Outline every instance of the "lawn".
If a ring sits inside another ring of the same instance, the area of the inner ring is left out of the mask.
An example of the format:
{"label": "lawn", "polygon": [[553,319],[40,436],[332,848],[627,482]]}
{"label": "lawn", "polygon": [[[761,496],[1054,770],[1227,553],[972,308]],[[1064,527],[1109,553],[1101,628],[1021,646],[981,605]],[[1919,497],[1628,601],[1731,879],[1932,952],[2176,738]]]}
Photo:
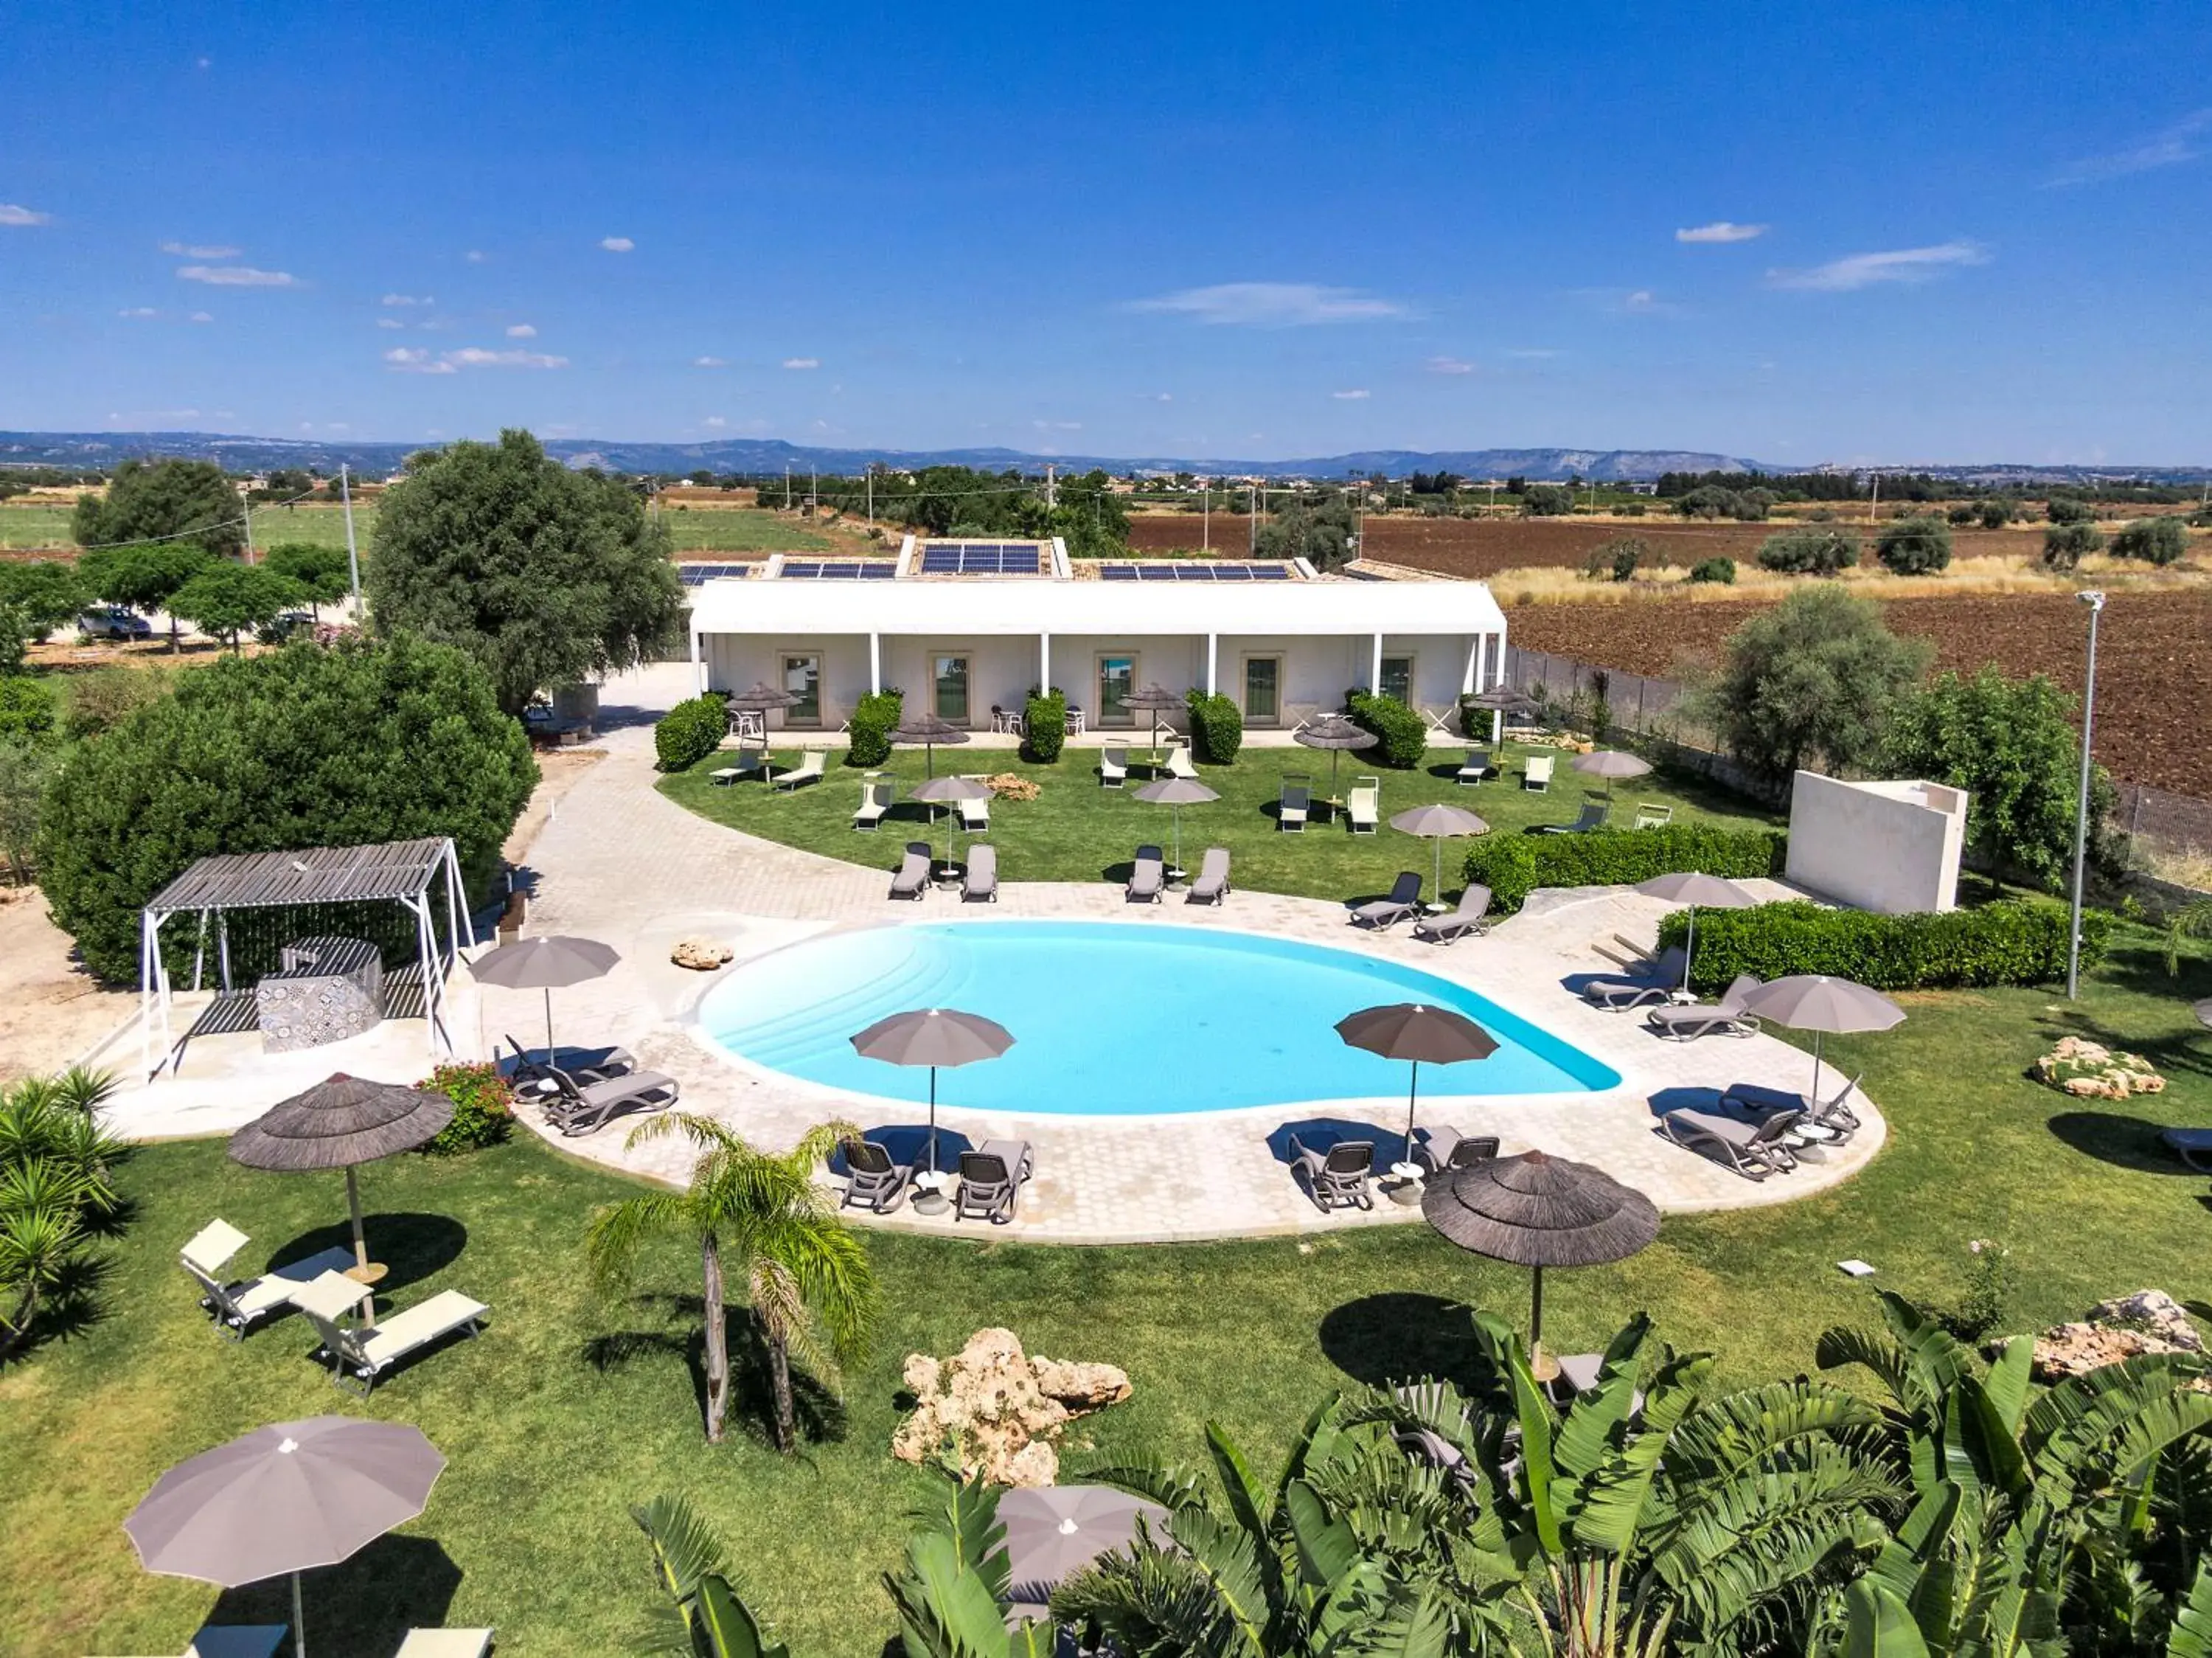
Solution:
{"label": "lawn", "polygon": [[55,505],[0,505],[0,547],[15,548],[58,547],[75,545],[70,531],[71,508]]}
{"label": "lawn", "polygon": [[[1273,815],[1285,772],[1310,775],[1318,795],[1328,785],[1329,754],[1301,748],[1245,748],[1232,766],[1200,766],[1200,778],[1223,798],[1181,812],[1184,863],[1193,869],[1205,846],[1227,846],[1235,882],[1252,888],[1326,899],[1382,893],[1400,869],[1432,870],[1432,846],[1389,828],[1387,820],[1404,808],[1443,801],[1475,811],[1499,834],[1574,819],[1585,796],[1583,777],[1568,771],[1564,753],[1548,792],[1520,787],[1520,749],[1511,750],[1508,778],[1464,789],[1453,781],[1462,749],[1431,749],[1423,770],[1376,772],[1347,753],[1339,771],[1345,787],[1361,773],[1381,777],[1381,831],[1354,837],[1342,820],[1313,823],[1300,835],[1278,831]],[[1103,789],[1097,778],[1097,749],[1069,747],[1055,766],[1030,766],[1006,749],[938,748],[937,771],[991,774],[1010,771],[1042,785],[1035,802],[993,801],[990,834],[1006,881],[1125,880],[1137,844],[1171,844],[1172,813],[1133,798],[1145,774],[1134,766],[1126,789]],[[931,838],[942,851],[946,831],[942,812],[933,831],[921,805],[902,798],[925,776],[925,753],[900,748],[882,770],[898,783],[902,797],[878,832],[854,832],[850,819],[860,799],[860,776],[833,753],[826,781],[775,794],[757,781],[717,786],[709,775],[728,759],[718,754],[659,784],[671,798],[718,823],[836,857],[894,869],[906,839]],[[1689,775],[1634,778],[1616,791],[1616,821],[1631,824],[1638,802],[1673,804],[1675,822],[1732,822],[1744,826],[1776,821]],[[1456,894],[1464,841],[1444,845],[1444,889]],[[796,751],[781,751],[781,763],[795,763]]]}
{"label": "lawn", "polygon": [[[21,1658],[179,1650],[201,1618],[283,1620],[283,1584],[230,1593],[141,1572],[118,1524],[164,1467],[257,1424],[334,1409],[418,1423],[451,1460],[425,1515],[307,1585],[316,1651],[331,1658],[388,1658],[408,1620],[495,1624],[514,1658],[625,1650],[654,1592],[627,1505],[666,1490],[687,1492],[728,1536],[751,1596],[802,1658],[875,1658],[893,1627],[877,1578],[896,1558],[924,1477],[887,1456],[904,1354],[950,1351],[979,1326],[1009,1325],[1036,1350],[1125,1365],[1137,1387],[1131,1402],[1078,1425],[1069,1460],[1146,1448],[1194,1465],[1205,1419],[1217,1417],[1270,1472],[1295,1425],[1328,1389],[1388,1376],[1455,1369],[1469,1354],[1464,1302],[1525,1314],[1525,1277],[1460,1254],[1417,1226],[1304,1241],[1080,1250],[872,1234],[886,1312],[874,1356],[823,1410],[802,1456],[782,1463],[760,1442],[753,1383],[740,1392],[741,1430],[714,1451],[699,1436],[692,1367],[696,1256],[672,1245],[648,1257],[634,1295],[599,1296],[581,1276],[580,1240],[591,1207],[629,1189],[527,1140],[450,1162],[402,1156],[364,1171],[371,1240],[398,1307],[454,1286],[491,1304],[487,1331],[398,1372],[365,1406],[341,1400],[307,1356],[313,1337],[288,1320],[232,1345],[210,1332],[174,1259],[177,1245],[216,1214],[253,1234],[246,1265],[296,1258],[340,1239],[344,1203],[336,1177],[259,1173],[227,1163],[219,1141],[142,1149],[121,1173],[132,1206],[94,1321],[0,1372],[0,1534],[8,1539],[0,1625]],[[1652,1248],[1617,1267],[1557,1276],[1547,1298],[1547,1331],[1565,1350],[1594,1346],[1639,1308],[1678,1345],[1717,1348],[1730,1384],[1808,1369],[1820,1330],[1863,1315],[1869,1290],[1832,1268],[1850,1255],[1876,1264],[1875,1284],[1947,1300],[1960,1290],[1969,1239],[2000,1240],[2020,1269],[2009,1329],[2045,1326],[2111,1294],[2154,1284],[2184,1298],[2212,1296],[2202,1184],[2158,1152],[2157,1125],[2212,1125],[2212,1036],[2194,1026],[2184,998],[2212,994],[2212,966],[2199,956],[2175,979],[2139,931],[2070,1009],[2044,990],[1914,996],[1902,1027],[1828,1046],[1886,1107],[1896,1140],[1868,1171],[1841,1190],[1773,1209],[1668,1220]],[[2023,1066],[2069,1030],[2144,1051],[2172,1081],[2164,1097],[2118,1106],[2075,1103],[2024,1079]]]}
{"label": "lawn", "polygon": [[[782,515],[750,509],[689,509],[680,506],[666,508],[661,515],[678,552],[750,552],[823,551],[835,545],[828,538]],[[345,546],[344,512],[338,505],[312,503],[289,507],[256,506],[252,513],[253,537],[258,548],[290,542],[333,546]],[[0,548],[73,547],[69,507],[0,505]],[[354,510],[356,535],[362,550],[368,548],[378,511],[374,505],[356,505]]]}
{"label": "lawn", "polygon": [[693,508],[679,504],[663,507],[661,518],[679,552],[757,552],[823,551],[835,546],[830,539],[793,518],[767,510],[741,508]]}

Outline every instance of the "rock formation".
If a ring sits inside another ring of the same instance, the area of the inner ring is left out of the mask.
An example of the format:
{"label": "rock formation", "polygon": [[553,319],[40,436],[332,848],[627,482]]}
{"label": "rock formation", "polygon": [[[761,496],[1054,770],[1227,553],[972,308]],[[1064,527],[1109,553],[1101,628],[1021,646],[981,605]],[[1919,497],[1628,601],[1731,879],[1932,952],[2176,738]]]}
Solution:
{"label": "rock formation", "polygon": [[1053,1442],[1073,1418],[1127,1398],[1132,1391],[1127,1375],[1115,1366],[1029,1357],[1012,1331],[988,1327],[975,1333],[958,1354],[945,1362],[927,1354],[908,1355],[902,1374],[919,1404],[894,1436],[893,1454],[916,1465],[936,1459],[957,1468],[963,1479],[980,1475],[995,1484],[1045,1487],[1055,1482],[1059,1461]]}
{"label": "rock formation", "polygon": [[2051,1382],[2143,1354],[2207,1352],[2203,1338],[2179,1305],[2162,1291],[2147,1289],[2099,1304],[2090,1309],[2086,1320],[2057,1326],[2036,1337],[2032,1372],[2039,1381]]}
{"label": "rock formation", "polygon": [[696,971],[714,971],[733,959],[733,951],[728,947],[716,942],[698,938],[687,938],[676,944],[671,952],[671,960],[677,966]]}

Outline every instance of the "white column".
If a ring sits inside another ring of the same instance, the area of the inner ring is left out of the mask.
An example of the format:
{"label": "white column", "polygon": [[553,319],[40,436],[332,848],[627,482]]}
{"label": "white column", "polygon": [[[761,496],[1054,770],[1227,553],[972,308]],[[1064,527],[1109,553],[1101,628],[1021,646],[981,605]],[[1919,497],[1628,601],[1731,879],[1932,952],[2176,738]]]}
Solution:
{"label": "white column", "polygon": [[871,694],[879,693],[881,690],[881,663],[880,635],[872,631],[868,637],[870,688]]}
{"label": "white column", "polygon": [[1217,693],[1218,635],[1210,631],[1206,637],[1206,660],[1205,686],[1206,694],[1210,697]]}
{"label": "white column", "polygon": [[695,625],[689,632],[690,655],[695,683],[695,695],[703,695],[708,688],[705,668],[702,659],[701,635]]}
{"label": "white column", "polygon": [[1051,687],[1051,644],[1049,633],[1041,633],[1039,637],[1040,657],[1040,675],[1039,680],[1040,695],[1049,695]]}
{"label": "white column", "polygon": [[1377,631],[1373,637],[1370,680],[1368,690],[1370,695],[1381,695],[1381,674],[1383,647],[1383,635]]}
{"label": "white column", "polygon": [[1479,686],[1486,636],[1479,634],[1471,637],[1461,690],[1462,695],[1474,693]]}

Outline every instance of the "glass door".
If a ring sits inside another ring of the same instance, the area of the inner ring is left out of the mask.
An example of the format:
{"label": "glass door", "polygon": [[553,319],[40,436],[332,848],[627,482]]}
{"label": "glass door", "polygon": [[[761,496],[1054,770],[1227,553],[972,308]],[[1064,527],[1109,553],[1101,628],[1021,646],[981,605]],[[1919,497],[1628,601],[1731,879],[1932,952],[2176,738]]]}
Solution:
{"label": "glass door", "polygon": [[783,657],[783,689],[797,699],[785,709],[785,722],[787,725],[817,727],[823,722],[820,694],[820,656],[813,654],[789,654]]}
{"label": "glass door", "polygon": [[1127,655],[1101,655],[1097,659],[1097,721],[1102,725],[1127,726],[1133,722],[1132,714],[1126,705],[1126,698],[1134,690],[1137,659]]}
{"label": "glass door", "polygon": [[932,667],[935,714],[951,724],[964,727],[969,723],[969,658],[963,655],[944,654],[933,656]]}
{"label": "glass door", "polygon": [[1273,656],[1247,657],[1244,667],[1244,715],[1248,722],[1275,724],[1279,719],[1279,691],[1280,658]]}
{"label": "glass door", "polygon": [[1411,706],[1411,692],[1413,674],[1413,659],[1410,656],[1384,655],[1381,661],[1381,694]]}

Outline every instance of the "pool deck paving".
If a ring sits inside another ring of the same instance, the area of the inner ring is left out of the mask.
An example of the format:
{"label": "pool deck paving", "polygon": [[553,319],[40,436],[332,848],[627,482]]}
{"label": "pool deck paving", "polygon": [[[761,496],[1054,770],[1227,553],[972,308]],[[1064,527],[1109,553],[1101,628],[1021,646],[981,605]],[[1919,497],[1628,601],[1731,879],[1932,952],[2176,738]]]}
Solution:
{"label": "pool deck paving", "polygon": [[[554,994],[555,1035],[564,1045],[619,1045],[682,1083],[680,1109],[714,1118],[763,1148],[787,1148],[811,1125],[839,1118],[871,1130],[918,1122],[915,1104],[831,1090],[734,1058],[703,1035],[695,1016],[701,997],[728,975],[679,969],[667,959],[677,941],[700,936],[729,946],[738,966],[831,930],[933,921],[1080,920],[1231,930],[1322,945],[1410,966],[1468,986],[1611,1065],[1623,1082],[1605,1092],[1545,1096],[1455,1095],[1445,1069],[1425,1070],[1419,1121],[1500,1137],[1506,1155],[1534,1148],[1597,1165],[1674,1213],[1782,1202],[1838,1185],[1876,1155],[1887,1136],[1881,1113],[1856,1100],[1864,1125],[1846,1147],[1826,1147],[1792,1172],[1755,1183],[1655,1133],[1659,1107],[1713,1105],[1716,1090],[1741,1080],[1802,1090],[1811,1079],[1807,1053],[1765,1034],[1671,1043],[1650,1033],[1639,1015],[1590,1009],[1561,981],[1617,967],[1624,938],[1648,948],[1668,906],[1619,887],[1544,892],[1486,936],[1442,948],[1414,941],[1410,924],[1374,934],[1352,925],[1339,903],[1237,890],[1224,905],[1130,904],[1112,883],[1025,883],[1005,866],[998,905],[962,905],[957,893],[933,891],[918,904],[887,897],[897,835],[854,833],[854,864],[763,840],[696,817],[655,790],[649,715],[688,692],[686,667],[665,664],[608,687],[605,755],[562,796],[527,854],[535,888],[526,932],[597,937],[623,954],[607,978]],[[1071,1243],[1166,1241],[1293,1234],[1418,1220],[1420,1210],[1377,1192],[1373,1210],[1319,1211],[1268,1144],[1285,1125],[1321,1119],[1376,1125],[1378,1165],[1394,1155],[1406,1120],[1404,1094],[1367,1100],[1121,1119],[939,1108],[940,1128],[970,1137],[1028,1139],[1036,1171],[1008,1226],[918,1215],[908,1204],[888,1217],[848,1210],[866,1223],[958,1235]],[[294,1055],[264,1058],[253,1036],[201,1039],[182,1077],[128,1088],[110,1112],[118,1131],[143,1138],[228,1131],[334,1069],[411,1081],[428,1070],[420,1021],[398,1021],[349,1042]],[[543,1043],[541,994],[481,986],[456,973],[447,1027],[463,1056],[487,1057],[502,1036]],[[521,1119],[565,1153],[648,1179],[681,1184],[696,1154],[680,1136],[629,1144],[634,1116],[579,1138],[562,1138],[526,1105]],[[1173,993],[1137,997],[1085,982],[1078,964],[1065,988],[1130,1029],[1130,1089],[1142,1100],[1146,1023],[1173,1015]],[[1790,894],[1780,883],[1747,882],[1771,897]]]}

